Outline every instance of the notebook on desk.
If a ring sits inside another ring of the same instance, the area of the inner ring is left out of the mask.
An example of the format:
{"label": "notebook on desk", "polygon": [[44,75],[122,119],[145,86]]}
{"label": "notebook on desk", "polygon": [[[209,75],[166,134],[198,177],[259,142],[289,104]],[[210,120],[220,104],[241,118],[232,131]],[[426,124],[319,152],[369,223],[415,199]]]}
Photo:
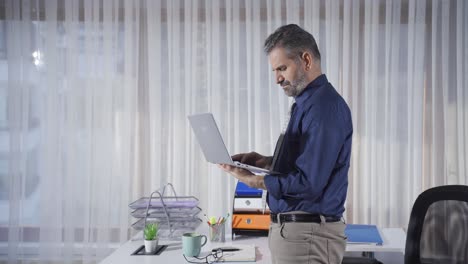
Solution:
{"label": "notebook on desk", "polygon": [[255,245],[248,245],[236,244],[231,247],[237,248],[240,250],[236,251],[229,251],[223,252],[223,256],[216,261],[219,262],[255,262],[256,260],[256,252]]}
{"label": "notebook on desk", "polygon": [[345,230],[345,234],[347,237],[347,243],[356,244],[367,244],[382,245],[383,241],[379,232],[378,228],[374,225],[365,225],[351,224],[347,224]]}

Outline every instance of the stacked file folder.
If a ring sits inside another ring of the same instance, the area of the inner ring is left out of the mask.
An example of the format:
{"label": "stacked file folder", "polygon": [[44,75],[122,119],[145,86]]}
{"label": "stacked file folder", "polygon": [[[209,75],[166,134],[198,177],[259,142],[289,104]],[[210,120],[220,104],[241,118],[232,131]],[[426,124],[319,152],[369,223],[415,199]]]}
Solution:
{"label": "stacked file folder", "polygon": [[237,235],[268,235],[268,233],[270,222],[270,211],[268,207],[263,208],[262,195],[262,190],[249,187],[242,182],[238,182],[236,188],[234,199],[232,225],[232,229],[233,239]]}

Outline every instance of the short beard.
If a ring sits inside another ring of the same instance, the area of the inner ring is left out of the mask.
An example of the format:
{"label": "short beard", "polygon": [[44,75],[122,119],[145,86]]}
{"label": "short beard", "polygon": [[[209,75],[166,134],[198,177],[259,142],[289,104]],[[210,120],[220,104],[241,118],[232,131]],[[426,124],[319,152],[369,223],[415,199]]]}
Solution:
{"label": "short beard", "polygon": [[298,72],[298,76],[296,80],[292,81],[287,90],[286,88],[284,91],[286,95],[292,97],[296,97],[301,94],[308,84],[306,74],[305,72],[299,69]]}

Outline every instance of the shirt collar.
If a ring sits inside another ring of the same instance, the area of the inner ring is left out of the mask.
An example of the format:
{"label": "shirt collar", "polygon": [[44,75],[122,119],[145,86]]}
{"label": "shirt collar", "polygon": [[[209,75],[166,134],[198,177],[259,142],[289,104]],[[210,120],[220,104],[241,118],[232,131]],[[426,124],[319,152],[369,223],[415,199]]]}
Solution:
{"label": "shirt collar", "polygon": [[318,88],[328,83],[328,80],[325,74],[322,74],[319,76],[310,83],[307,86],[303,91],[303,92],[296,97],[295,100],[298,106],[302,106],[313,94],[317,89]]}

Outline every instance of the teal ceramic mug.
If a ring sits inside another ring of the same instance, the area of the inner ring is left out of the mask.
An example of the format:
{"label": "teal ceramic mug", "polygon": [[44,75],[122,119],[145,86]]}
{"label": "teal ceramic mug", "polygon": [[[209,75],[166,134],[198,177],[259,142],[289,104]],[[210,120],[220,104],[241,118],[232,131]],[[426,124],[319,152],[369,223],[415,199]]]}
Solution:
{"label": "teal ceramic mug", "polygon": [[[201,235],[196,233],[184,233],[182,237],[183,254],[188,257],[192,257],[200,255],[201,249],[207,242],[207,238],[205,235]],[[203,244],[202,240],[204,240]]]}

